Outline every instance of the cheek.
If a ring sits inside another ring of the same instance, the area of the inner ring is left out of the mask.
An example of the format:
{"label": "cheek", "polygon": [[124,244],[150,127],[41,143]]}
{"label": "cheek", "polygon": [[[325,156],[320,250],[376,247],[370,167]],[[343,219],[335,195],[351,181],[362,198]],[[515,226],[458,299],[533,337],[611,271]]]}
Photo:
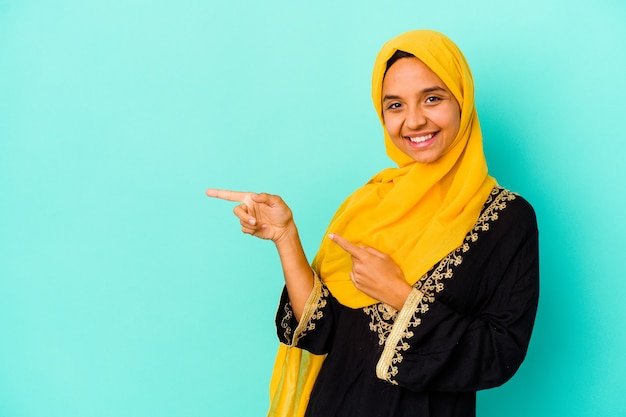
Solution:
{"label": "cheek", "polygon": [[454,131],[454,136],[456,137],[459,131],[460,127],[460,121],[461,123],[460,115],[457,115],[452,122],[453,127]]}
{"label": "cheek", "polygon": [[386,116],[388,117],[383,117],[384,127],[388,134],[392,137],[398,134],[399,129],[400,125],[398,122],[397,118]]}
{"label": "cheek", "polygon": [[443,124],[449,131],[455,137],[460,127],[460,119],[461,121],[459,110],[457,106],[451,106],[442,116],[441,121]]}

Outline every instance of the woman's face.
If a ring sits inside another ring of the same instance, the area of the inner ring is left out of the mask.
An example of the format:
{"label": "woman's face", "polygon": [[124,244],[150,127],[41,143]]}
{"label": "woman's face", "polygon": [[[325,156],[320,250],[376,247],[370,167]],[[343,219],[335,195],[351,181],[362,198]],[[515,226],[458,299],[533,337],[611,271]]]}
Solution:
{"label": "woman's face", "polygon": [[415,161],[422,163],[432,163],[441,157],[456,137],[460,124],[460,106],[452,94],[438,76],[417,58],[401,58],[393,64],[388,70],[383,81],[382,90],[382,113],[386,129],[393,143],[403,152]]}

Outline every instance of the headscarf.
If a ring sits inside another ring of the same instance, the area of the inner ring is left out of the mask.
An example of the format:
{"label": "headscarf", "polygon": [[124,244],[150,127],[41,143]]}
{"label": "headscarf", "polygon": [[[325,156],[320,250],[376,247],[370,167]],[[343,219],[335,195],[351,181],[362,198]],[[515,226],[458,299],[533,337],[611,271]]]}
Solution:
{"label": "headscarf", "polygon": [[[405,33],[387,42],[376,57],[372,77],[372,97],[375,109],[383,125],[386,153],[399,166],[381,171],[365,185],[354,192],[340,207],[329,225],[328,232],[338,234],[357,245],[371,247],[389,255],[401,268],[409,284],[413,285],[436,263],[460,245],[477,220],[483,205],[496,182],[488,173],[482,146],[482,136],[475,107],[473,79],[468,64],[458,47],[443,34],[428,30],[418,30]],[[428,163],[418,163],[395,146],[385,129],[382,114],[382,85],[388,59],[398,50],[412,54],[432,70],[444,83],[458,102],[461,110],[460,127],[456,137],[438,160]],[[324,357],[281,345],[275,366],[270,389],[272,401],[270,416],[303,416],[311,389]],[[312,264],[314,270],[340,303],[351,308],[360,308],[379,302],[356,289],[349,277],[352,267],[351,257],[335,243],[325,237]]]}
{"label": "headscarf", "polygon": [[[388,59],[398,50],[413,54],[434,72],[444,83],[458,102],[461,110],[460,127],[456,137],[441,157],[432,163],[417,163],[395,146],[384,128],[386,154],[399,166],[379,172],[364,186],[354,192],[339,209],[330,223],[328,232],[336,233],[357,245],[371,247],[389,255],[401,268],[409,284],[413,285],[436,263],[461,244],[465,236],[473,226],[495,182],[488,174],[482,146],[482,136],[474,103],[474,85],[469,67],[459,48],[445,35],[429,30],[418,30],[405,33],[386,43],[376,58],[372,79],[372,97],[375,109],[384,127],[382,112],[382,85]],[[379,302],[355,288],[349,277],[352,267],[351,256],[329,239],[324,239],[313,263],[313,267],[336,299],[342,304],[352,308],[358,308]]]}

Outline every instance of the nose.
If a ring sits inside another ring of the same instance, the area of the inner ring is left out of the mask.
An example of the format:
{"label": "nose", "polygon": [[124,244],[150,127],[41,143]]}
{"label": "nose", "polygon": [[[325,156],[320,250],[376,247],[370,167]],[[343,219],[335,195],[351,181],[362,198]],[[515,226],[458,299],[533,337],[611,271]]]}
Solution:
{"label": "nose", "polygon": [[422,126],[426,123],[426,117],[423,110],[420,106],[411,106],[408,111],[405,121],[406,126],[411,129],[417,129]]}

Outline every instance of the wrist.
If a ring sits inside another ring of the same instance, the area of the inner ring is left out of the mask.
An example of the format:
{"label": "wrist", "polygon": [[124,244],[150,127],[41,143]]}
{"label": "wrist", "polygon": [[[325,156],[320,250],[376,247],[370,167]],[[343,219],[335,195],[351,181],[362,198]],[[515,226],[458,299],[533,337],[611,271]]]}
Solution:
{"label": "wrist", "polygon": [[275,245],[279,250],[284,247],[293,246],[294,243],[299,244],[299,236],[297,228],[294,221],[290,221],[277,236],[274,240]]}
{"label": "wrist", "polygon": [[413,289],[412,286],[405,282],[400,287],[399,285],[394,297],[393,303],[390,303],[390,305],[399,311],[402,309]]}

